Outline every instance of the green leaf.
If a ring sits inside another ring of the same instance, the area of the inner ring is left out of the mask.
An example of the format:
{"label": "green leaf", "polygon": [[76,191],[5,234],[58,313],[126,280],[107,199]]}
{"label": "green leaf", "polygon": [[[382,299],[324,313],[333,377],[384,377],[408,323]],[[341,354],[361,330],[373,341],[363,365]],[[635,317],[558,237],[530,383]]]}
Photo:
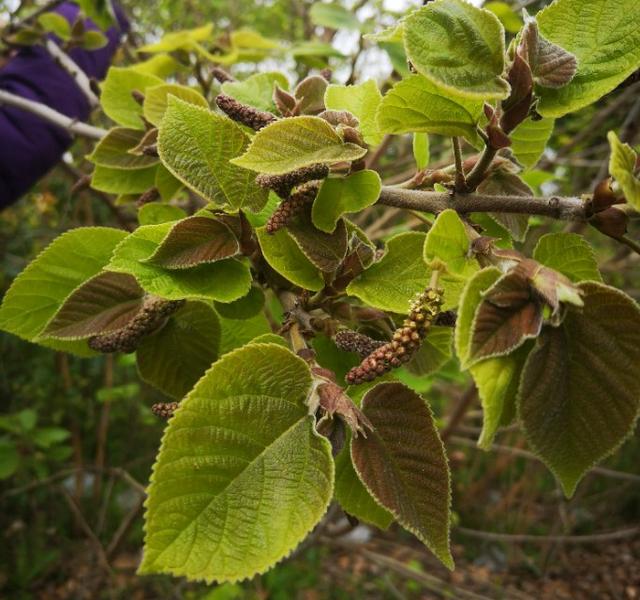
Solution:
{"label": "green leaf", "polygon": [[69,40],[71,36],[71,28],[69,23],[65,17],[60,14],[53,12],[47,12],[38,16],[37,21],[46,31],[54,34],[62,40]]}
{"label": "green leaf", "polygon": [[378,126],[376,116],[382,97],[376,82],[370,79],[360,84],[354,85],[328,85],[325,94],[325,104],[327,109],[338,110],[347,110],[357,117],[360,123],[359,128],[366,143],[375,146],[381,143],[383,136]]}
{"label": "green leaf", "polygon": [[282,174],[317,163],[333,163],[355,160],[365,155],[367,150],[353,143],[345,143],[327,121],[315,116],[300,116],[277,121],[260,130],[256,135],[245,154],[230,161],[235,165],[263,173]]}
{"label": "green leaf", "polygon": [[20,462],[20,455],[15,445],[15,443],[8,439],[0,438],[0,480],[6,479],[12,476],[18,469]]}
{"label": "green leaf", "polygon": [[614,89],[640,66],[640,13],[636,0],[592,0],[588,3],[581,0],[557,0],[536,15],[540,31],[545,38],[575,55],[578,61],[578,70],[572,81],[562,88],[554,89],[539,87],[537,93],[541,99],[537,109],[544,117],[559,117],[589,105]]}
{"label": "green leaf", "polygon": [[143,306],[144,291],[132,275],[105,271],[98,274],[82,284],[71,293],[40,334],[41,338],[72,339],[83,339],[95,335],[117,331],[129,323]]}
{"label": "green leaf", "polygon": [[189,299],[198,300],[214,300],[229,302],[244,296],[248,291],[251,284],[251,274],[246,264],[235,259],[228,259],[187,269],[169,270],[145,262],[157,249],[166,236],[174,223],[169,222],[157,225],[142,226],[128,236],[116,247],[111,261],[106,268],[111,271],[128,273],[136,277],[139,284],[148,292],[169,300]]}
{"label": "green leaf", "polygon": [[154,225],[182,219],[187,217],[186,212],[181,208],[171,205],[154,202],[143,205],[138,212],[138,218],[140,225]]}
{"label": "green leaf", "polygon": [[381,186],[380,176],[373,170],[361,170],[342,178],[330,177],[323,181],[312,208],[312,219],[315,226],[322,231],[330,233],[334,231],[338,222],[343,215],[361,210],[375,203],[379,197]]}
{"label": "green leaf", "polygon": [[473,142],[477,140],[476,126],[481,116],[483,101],[472,98],[464,97],[447,90],[419,74],[414,74],[396,84],[384,97],[378,110],[377,119],[381,132],[397,134],[421,132],[451,136],[462,136]]}
{"label": "green leaf", "polygon": [[108,72],[105,80],[101,85],[100,102],[105,114],[118,124],[133,129],[144,129],[144,124],[141,118],[143,111],[142,107],[132,96],[133,91],[145,92],[148,87],[160,85],[164,82],[156,76],[136,71],[129,68],[111,67]]}
{"label": "green leaf", "polygon": [[346,433],[348,437],[343,448],[335,460],[335,498],[345,512],[361,521],[371,524],[381,529],[387,529],[394,519],[389,512],[377,503],[361,482],[353,466],[350,453],[350,433]]}
{"label": "green leaf", "polygon": [[188,302],[178,310],[158,332],[143,339],[136,351],[138,369],[142,379],[173,398],[181,398],[189,392],[206,371],[216,360],[218,356],[221,334],[219,319],[213,309],[201,302]]}
{"label": "green leaf", "polygon": [[237,581],[265,571],[290,553],[322,517],[332,497],[334,470],[330,444],[316,433],[305,402],[311,388],[312,379],[307,364],[282,346],[271,344],[252,344],[221,358],[198,383],[169,422],[153,472],[146,505],[145,544],[141,573],[169,573],[208,581]]}
{"label": "green leaf", "polygon": [[345,56],[330,44],[319,42],[310,41],[306,42],[301,42],[295,45],[291,49],[291,56],[294,58],[319,57],[331,57],[342,58]]}
{"label": "green leaf", "polygon": [[256,229],[260,246],[265,259],[274,270],[291,282],[305,289],[313,291],[318,291],[324,287],[324,282],[321,272],[307,257],[302,251],[297,243],[285,228],[281,229],[274,234],[267,233],[264,227]]}
{"label": "green leaf", "polygon": [[601,282],[602,278],[599,271],[594,251],[587,241],[580,235],[572,233],[554,233],[541,236],[533,252],[533,258],[539,262],[561,273],[574,282],[589,280]]}
{"label": "green leaf", "polygon": [[282,89],[287,90],[289,86],[287,78],[282,74],[278,72],[265,72],[252,75],[241,81],[232,81],[223,83],[221,89],[223,93],[232,97],[244,104],[258,108],[259,110],[273,112],[275,111],[275,106],[273,100],[273,95],[276,84]]}
{"label": "green leaf", "polygon": [[157,127],[160,127],[162,120],[167,108],[168,102],[168,96],[174,96],[185,102],[208,109],[209,107],[207,100],[197,91],[188,87],[176,84],[164,84],[147,88],[143,105],[143,114],[146,120]]}
{"label": "green leaf", "polygon": [[66,440],[70,437],[70,432],[65,429],[57,427],[46,427],[42,428],[39,428],[32,432],[30,437],[37,446],[41,448],[47,449]]}
{"label": "green leaf", "polygon": [[150,156],[131,154],[129,151],[137,147],[145,136],[145,132],[139,130],[120,127],[115,127],[110,130],[105,137],[100,140],[91,154],[86,158],[97,165],[120,169],[140,169],[154,165],[158,163],[158,158]]}
{"label": "green leaf", "polygon": [[176,178],[160,163],[156,172],[155,181],[155,186],[157,189],[163,202],[168,202],[173,199],[182,187],[182,183]]}
{"label": "green leaf", "polygon": [[[0,310],[0,329],[29,341],[33,341],[73,290],[90,278],[99,273],[108,262],[115,247],[126,235],[124,231],[103,227],[72,229],[57,238],[31,262],[27,268],[18,275],[5,295]],[[64,342],[49,340],[38,340],[39,344],[85,356],[93,355],[84,342]]]}
{"label": "green leaf", "polygon": [[146,60],[133,64],[127,68],[146,74],[154,75],[162,79],[165,79],[174,74],[180,72],[188,71],[188,67],[179,62],[171,56],[166,54],[157,54]]}
{"label": "green leaf", "polygon": [[483,8],[491,12],[496,15],[503,25],[506,31],[510,33],[518,33],[522,25],[522,21],[514,10],[515,9],[506,2],[498,1],[492,1],[484,4]]}
{"label": "green leaf", "polygon": [[259,211],[266,202],[268,192],[255,184],[255,176],[252,172],[230,164],[230,159],[239,155],[249,145],[248,137],[236,123],[210,111],[170,96],[159,134],[158,149],[162,162],[175,177],[209,201],[219,204],[227,204],[234,209],[247,208],[255,212]]}
{"label": "green leaf", "polygon": [[79,4],[83,14],[90,19],[102,30],[106,30],[116,22],[115,14],[113,9],[111,0],[79,0],[78,3]]}
{"label": "green leaf", "polygon": [[313,24],[332,29],[338,30],[349,29],[356,30],[360,28],[361,24],[354,13],[346,8],[338,4],[328,4],[320,2],[316,2],[312,4],[309,16]]}
{"label": "green leaf", "polygon": [[472,276],[479,268],[477,262],[470,254],[470,243],[465,225],[455,211],[450,208],[440,213],[427,234],[424,247],[424,259],[428,264],[435,260],[443,261],[450,273],[466,278]]}
{"label": "green leaf", "polygon": [[351,440],[351,453],[354,466],[361,480],[376,500],[389,511],[403,527],[418,537],[449,569],[453,569],[453,560],[449,547],[449,530],[451,491],[449,470],[444,448],[437,431],[431,410],[423,398],[401,383],[379,383],[363,397],[362,410],[375,428],[367,437],[360,436]]}
{"label": "green leaf", "polygon": [[105,35],[98,31],[90,30],[86,31],[82,37],[81,46],[83,49],[93,51],[105,47],[109,42],[109,38]]}
{"label": "green leaf", "polygon": [[414,133],[412,139],[412,145],[413,155],[416,162],[416,166],[418,170],[422,170],[428,166],[430,159],[430,152],[429,137],[427,133]]}
{"label": "green leaf", "polygon": [[223,355],[235,349],[240,348],[257,339],[270,334],[271,330],[269,323],[262,311],[253,317],[244,319],[229,319],[221,317],[220,320],[221,330],[220,355]]}
{"label": "green leaf", "polygon": [[158,165],[153,165],[145,168],[137,169],[125,169],[106,167],[98,164],[93,171],[91,182],[91,187],[97,190],[115,194],[139,194],[144,192],[155,185],[155,179]]}
{"label": "green leaf", "polygon": [[239,253],[239,243],[235,235],[228,226],[215,218],[195,215],[179,221],[173,225],[153,254],[142,262],[170,269],[185,269],[207,263],[211,263],[235,256]]}
{"label": "green leaf", "polygon": [[227,304],[216,302],[215,307],[216,311],[223,317],[230,319],[240,320],[249,319],[260,313],[264,307],[265,301],[265,295],[261,288],[253,286],[247,295],[233,302]]}
{"label": "green leaf", "polygon": [[452,349],[453,329],[449,327],[432,326],[429,330],[427,336],[421,344],[413,359],[407,363],[405,368],[412,374],[418,376],[426,376],[438,371],[452,356]]}
{"label": "green leaf", "polygon": [[528,359],[522,378],[518,400],[518,414],[528,443],[557,476],[567,496],[571,496],[580,480],[591,466],[613,452],[634,430],[640,409],[640,379],[637,367],[640,362],[640,310],[636,302],[619,290],[594,282],[584,282],[578,285],[584,291],[584,306],[582,311],[570,310],[559,328],[546,327]]}
{"label": "green leaf", "polygon": [[505,68],[504,27],[493,13],[476,7],[463,0],[435,0],[407,17],[404,23],[404,39],[408,58],[418,72],[455,93],[482,99],[503,99],[509,95],[509,85],[502,76]]}
{"label": "green leaf", "polygon": [[611,148],[611,155],[609,165],[610,174],[614,177],[620,186],[627,201],[635,210],[640,210],[640,179],[635,175],[638,156],[636,152],[627,144],[621,142],[615,132],[611,131],[608,134],[608,138]]}
{"label": "green leaf", "polygon": [[312,223],[310,212],[304,211],[289,224],[286,229],[304,254],[313,264],[323,272],[330,273],[336,271],[346,256],[348,245],[347,229],[344,220],[340,220],[333,233],[326,233],[317,229]]}
{"label": "green leaf", "polygon": [[156,43],[145,45],[137,49],[139,53],[167,53],[179,50],[184,50],[188,51],[193,49],[197,42],[202,42],[207,41],[212,37],[213,29],[213,24],[209,23],[205,25],[197,28],[167,33]]}
{"label": "green leaf", "polygon": [[541,157],[552,134],[555,123],[555,119],[541,119],[536,121],[530,118],[528,118],[516,127],[516,128],[509,136],[512,142],[511,150],[518,161],[528,170],[532,168],[537,164]]}
{"label": "green leaf", "polygon": [[367,269],[358,277],[351,282],[347,288],[347,293],[357,297],[367,304],[379,309],[402,314],[408,311],[410,302],[416,294],[424,290],[428,283],[430,275],[429,270],[423,259],[423,248],[426,235],[419,232],[408,232],[397,235],[387,241],[387,252],[380,261],[375,263]]}

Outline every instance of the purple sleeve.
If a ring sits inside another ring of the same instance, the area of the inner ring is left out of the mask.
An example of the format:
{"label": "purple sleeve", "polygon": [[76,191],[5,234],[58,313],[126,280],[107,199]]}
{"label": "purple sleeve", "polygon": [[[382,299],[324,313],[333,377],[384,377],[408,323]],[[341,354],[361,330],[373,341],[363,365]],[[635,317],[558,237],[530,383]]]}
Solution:
{"label": "purple sleeve", "polygon": [[[0,209],[14,202],[59,161],[72,142],[71,137],[62,129],[18,108],[0,106]],[[41,45],[21,49],[0,72],[0,89],[44,104],[70,117],[85,121],[89,116],[90,110],[89,103],[70,75],[57,65]],[[71,58],[90,78],[103,79],[119,43],[121,34],[128,26],[126,19],[120,9],[116,7],[119,28],[113,27],[106,32],[108,44],[99,50],[88,51],[77,48],[70,51]],[[78,6],[70,2],[65,2],[56,11],[72,23],[77,17],[79,10]],[[99,29],[87,19],[85,27],[95,30]]]}

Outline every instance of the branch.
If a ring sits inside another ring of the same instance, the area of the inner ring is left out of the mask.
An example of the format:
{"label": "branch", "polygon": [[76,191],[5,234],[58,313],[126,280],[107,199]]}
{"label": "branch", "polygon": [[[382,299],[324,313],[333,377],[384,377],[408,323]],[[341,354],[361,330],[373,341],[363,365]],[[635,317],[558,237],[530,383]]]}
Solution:
{"label": "branch", "polygon": [[[37,19],[40,15],[53,10],[64,2],[64,0],[51,0],[21,20],[9,24],[8,31],[13,32]],[[13,14],[17,14],[20,11],[18,10]]]}
{"label": "branch", "polygon": [[463,194],[451,194],[447,192],[441,192],[414,190],[383,186],[378,200],[379,204],[430,213],[438,213],[450,208],[462,214],[474,212],[490,212],[524,214],[546,216],[562,220],[583,222],[587,220],[587,211],[585,203],[578,197],[531,197],[510,195],[498,196],[475,193]]}
{"label": "branch", "polygon": [[47,50],[55,62],[74,79],[75,82],[87,99],[91,108],[98,106],[99,100],[92,90],[89,78],[67,53],[62,50],[57,44],[50,39],[46,39],[45,46]]}
{"label": "branch", "polygon": [[466,536],[481,539],[487,541],[491,541],[511,543],[540,543],[545,544],[551,542],[563,544],[600,543],[616,540],[633,538],[640,534],[640,527],[634,527],[603,533],[579,535],[541,535],[519,534],[508,534],[489,532],[457,526],[454,530]]}
{"label": "branch", "polygon": [[96,140],[100,140],[106,135],[107,131],[73,119],[41,103],[33,101],[0,89],[0,105],[4,104],[18,108],[35,115],[65,130],[70,133]]}

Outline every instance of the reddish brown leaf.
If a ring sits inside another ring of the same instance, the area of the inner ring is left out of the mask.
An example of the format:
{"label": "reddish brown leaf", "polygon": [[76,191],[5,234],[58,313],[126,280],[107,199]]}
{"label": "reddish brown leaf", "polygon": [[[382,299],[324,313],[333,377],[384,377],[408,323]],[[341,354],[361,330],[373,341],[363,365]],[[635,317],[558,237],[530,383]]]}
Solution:
{"label": "reddish brown leaf", "polygon": [[61,339],[80,339],[116,331],[128,324],[142,307],[144,292],[133,276],[123,273],[103,272],[86,281],[71,294],[50,321],[41,335]]}
{"label": "reddish brown leaf", "polygon": [[363,411],[375,428],[366,438],[360,436],[351,440],[351,452],[354,466],[362,482],[378,503],[390,511],[402,526],[413,533],[432,550],[448,568],[454,568],[449,546],[450,479],[446,456],[433,419],[431,411],[423,399],[411,389],[398,382],[378,384],[366,394],[362,403]]}
{"label": "reddish brown leaf", "polygon": [[236,237],[228,226],[216,219],[198,216],[194,216],[181,220],[175,224],[153,254],[144,261],[169,269],[184,269],[206,263],[210,263],[234,256],[239,252],[239,244]]}

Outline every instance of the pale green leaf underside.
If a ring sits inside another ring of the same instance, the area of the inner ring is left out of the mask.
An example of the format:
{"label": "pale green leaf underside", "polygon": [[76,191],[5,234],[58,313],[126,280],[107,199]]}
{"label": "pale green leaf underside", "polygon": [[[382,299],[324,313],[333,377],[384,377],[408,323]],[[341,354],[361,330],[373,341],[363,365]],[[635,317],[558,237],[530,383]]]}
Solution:
{"label": "pale green leaf underside", "polygon": [[396,134],[421,132],[451,136],[462,136],[473,142],[477,140],[476,126],[482,114],[483,101],[454,94],[419,74],[414,74],[396,84],[384,97],[377,112],[377,121],[382,132]]}
{"label": "pale green leaf underside", "polygon": [[245,154],[232,160],[232,164],[259,172],[273,174],[282,174],[317,163],[333,163],[355,160],[365,155],[366,149],[352,143],[344,143],[329,123],[321,118],[312,116],[300,116],[277,121],[262,129],[257,133]]}
{"label": "pale green leaf underside", "polygon": [[228,162],[245,150],[249,143],[248,137],[236,123],[211,111],[170,96],[168,100],[168,106],[161,124],[158,140],[158,149],[162,162],[171,173],[186,185],[208,200],[218,204],[227,204],[234,209],[247,208],[255,212],[263,207],[267,199],[267,191],[256,185],[254,173]]}
{"label": "pale green leaf underside", "polygon": [[516,127],[516,129],[509,135],[512,141],[511,150],[519,162],[527,169],[533,168],[538,162],[544,151],[553,131],[555,123],[555,119],[543,119],[536,121],[529,118]]}
{"label": "pale green leaf underside", "polygon": [[155,180],[158,169],[160,165],[153,165],[145,168],[127,169],[114,168],[101,165],[96,165],[93,172],[91,182],[91,187],[97,190],[114,194],[140,194],[155,186]]}
{"label": "pale green leaf underside", "polygon": [[305,289],[318,291],[324,287],[324,282],[321,271],[310,261],[293,238],[285,228],[281,229],[274,234],[267,233],[264,227],[257,229],[258,240],[264,257],[271,267],[281,275],[293,283]]}
{"label": "pale green leaf underside", "polygon": [[640,408],[640,379],[637,374],[640,361],[640,310],[636,302],[619,290],[594,282],[582,282],[579,286],[584,292],[584,307],[581,312],[570,310],[561,326],[544,330],[528,359],[522,377],[518,400],[518,415],[529,444],[557,476],[567,496],[571,496],[581,478],[596,463],[613,452],[634,430]]}
{"label": "pale green leaf underside", "polygon": [[112,271],[128,273],[135,276],[141,286],[149,293],[171,300],[185,299],[202,300],[215,300],[223,302],[230,302],[247,294],[251,284],[251,274],[246,264],[235,259],[228,259],[187,269],[169,270],[142,261],[149,258],[156,250],[171,228],[173,221],[156,225],[141,226],[120,243],[115,250],[111,261],[106,268]]}
{"label": "pale green leaf underside", "polygon": [[120,127],[115,127],[110,130],[105,137],[100,140],[91,154],[87,156],[87,159],[98,165],[115,168],[124,169],[138,169],[150,166],[156,164],[158,161],[157,157],[141,156],[129,153],[129,151],[137,146],[141,141],[145,133],[139,130]]}
{"label": "pale green leaf underside", "polygon": [[368,80],[360,84],[346,86],[340,85],[328,85],[325,94],[325,105],[327,109],[338,110],[347,110],[359,119],[359,129],[366,143],[375,146],[381,143],[383,136],[376,119],[376,114],[382,98],[377,83],[373,80]]}
{"label": "pale green leaf underside", "polygon": [[602,282],[602,278],[599,271],[594,251],[587,241],[582,236],[572,233],[553,233],[542,236],[539,240],[533,252],[533,258],[546,266],[558,271],[575,282],[589,280]]}
{"label": "pale green leaf underside", "polygon": [[571,83],[559,89],[539,88],[536,92],[542,97],[537,110],[543,115],[549,117],[559,117],[587,106],[614,89],[640,66],[640,4],[635,0],[558,0],[536,15],[540,30],[544,37],[575,55],[578,61],[578,70]]}
{"label": "pale green leaf underside", "polygon": [[[16,278],[4,297],[0,311],[0,329],[30,341],[34,340],[72,291],[84,282],[101,271],[108,262],[115,246],[127,236],[125,232],[116,229],[101,227],[73,229],[58,237],[30,263],[28,267]],[[86,356],[94,354],[87,348],[86,342],[67,342],[51,340],[37,340],[42,345]]]}
{"label": "pale green leaf underside", "polygon": [[143,113],[146,120],[157,127],[159,127],[167,108],[169,95],[174,96],[184,101],[204,108],[208,108],[208,102],[200,93],[193,89],[182,85],[174,84],[164,84],[151,87],[146,90],[145,97],[143,104]]}
{"label": "pale green leaf underside", "polygon": [[427,336],[421,344],[413,359],[407,363],[405,368],[412,374],[418,376],[427,376],[437,371],[451,358],[452,350],[453,329],[450,327],[432,326],[429,330]]}
{"label": "pale green leaf underside", "polygon": [[445,263],[448,271],[453,274],[468,278],[479,269],[477,261],[470,256],[469,250],[470,244],[465,225],[454,210],[448,209],[440,213],[427,235],[424,247],[424,258],[428,265],[432,260],[439,260]]}
{"label": "pale green leaf underside", "polygon": [[463,0],[435,0],[409,16],[404,23],[404,42],[408,57],[418,72],[439,84],[467,96],[486,99],[508,97],[509,85],[503,78],[505,46],[503,26],[494,14],[476,7]]}
{"label": "pale green leaf underside", "polygon": [[304,402],[312,384],[308,366],[284,347],[273,344],[252,344],[223,357],[213,366],[184,400],[166,430],[154,469],[146,507],[146,534],[142,573],[165,572],[208,581],[238,581],[265,571],[290,553],[321,518],[332,496],[334,473],[330,444],[315,433],[312,419]]}
{"label": "pale green leaf underside", "polygon": [[222,92],[234,98],[244,104],[258,108],[260,110],[274,112],[275,108],[273,100],[273,94],[276,83],[282,89],[287,90],[289,86],[287,78],[282,74],[278,72],[266,72],[262,73],[256,73],[241,81],[224,82],[221,87]]}

